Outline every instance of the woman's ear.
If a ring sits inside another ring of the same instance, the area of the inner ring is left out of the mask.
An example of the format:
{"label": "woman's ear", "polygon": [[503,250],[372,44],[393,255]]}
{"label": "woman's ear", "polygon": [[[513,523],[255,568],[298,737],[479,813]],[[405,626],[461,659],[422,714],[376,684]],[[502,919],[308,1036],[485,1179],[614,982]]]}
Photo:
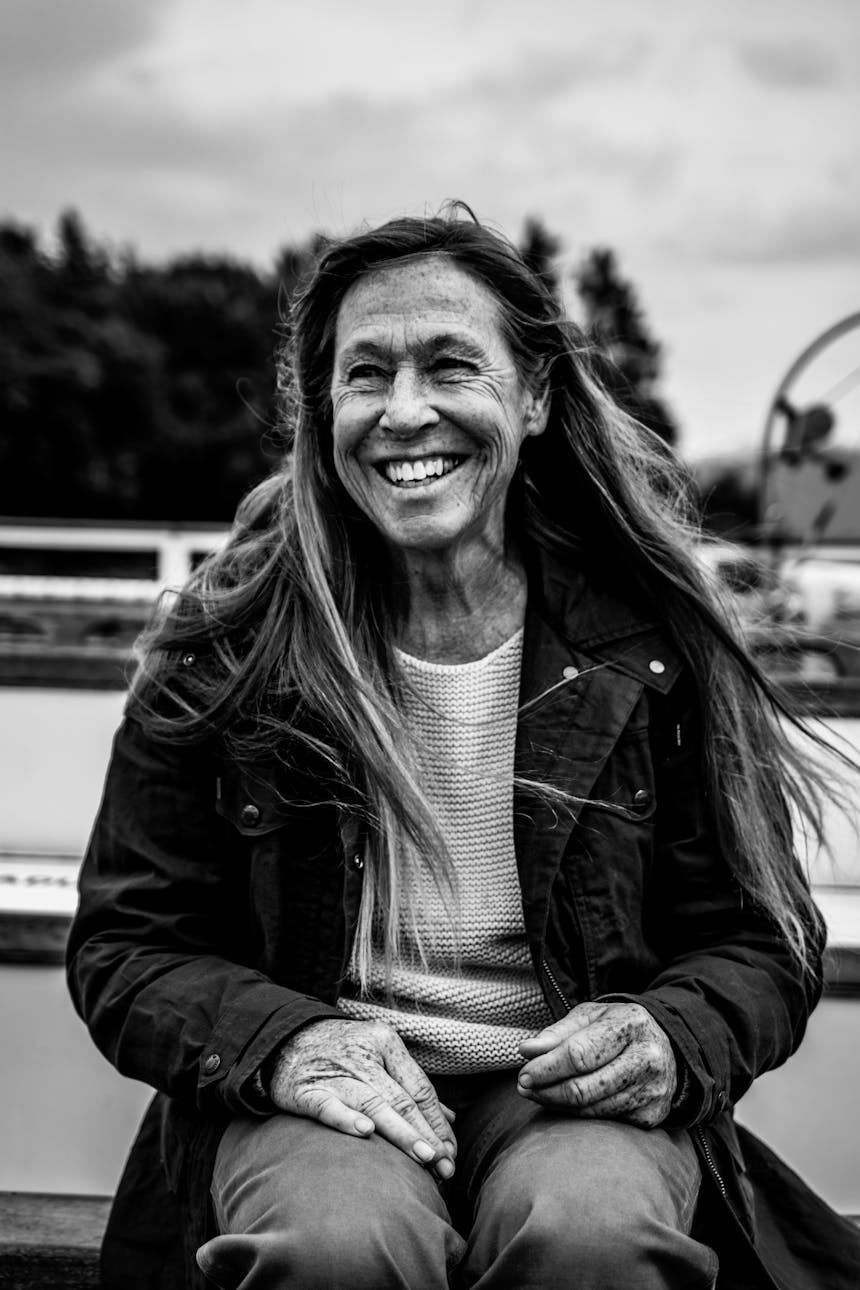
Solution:
{"label": "woman's ear", "polygon": [[543,433],[546,428],[548,420],[550,401],[549,387],[546,385],[537,390],[529,391],[526,397],[526,403],[524,419],[524,425],[526,436],[537,436]]}

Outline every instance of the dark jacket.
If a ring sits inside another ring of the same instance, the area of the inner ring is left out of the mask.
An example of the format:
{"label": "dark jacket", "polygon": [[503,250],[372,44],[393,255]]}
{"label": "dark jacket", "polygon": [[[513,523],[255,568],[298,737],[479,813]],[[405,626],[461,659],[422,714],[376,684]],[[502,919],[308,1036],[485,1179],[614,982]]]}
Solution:
{"label": "dark jacket", "polygon": [[[757,1075],[784,1062],[799,1043],[819,988],[800,974],[780,938],[735,883],[715,837],[703,788],[700,723],[695,697],[677,654],[646,615],[545,559],[530,583],[516,756],[517,776],[558,785],[583,805],[571,814],[518,787],[515,794],[515,841],[526,929],[536,972],[556,1018],[579,1002],[597,997],[633,1000],[647,1008],[671,1038],[685,1090],[670,1122],[690,1127],[704,1166],[701,1235],[717,1244],[731,1286],[856,1288],[856,1264],[847,1262],[816,1281],[770,1221],[765,1239],[756,1246],[753,1191],[730,1111]],[[251,1086],[254,1073],[280,1043],[308,1020],[335,1015],[361,895],[363,861],[359,815],[327,802],[318,785],[326,772],[303,756],[288,775],[270,766],[239,774],[212,745],[180,746],[155,743],[129,714],[116,738],[103,801],[82,870],[80,905],[67,948],[70,989],[96,1043],[119,1070],[160,1090],[131,1157],[105,1245],[106,1285],[172,1287],[171,1246],[181,1216],[189,1284],[196,1284],[192,1252],[209,1235],[208,1188],[217,1143],[226,1120],[234,1113],[267,1114]],[[821,1233],[851,1258],[848,1225],[821,1207],[835,1227]],[[176,661],[176,667],[195,667],[193,654]]]}

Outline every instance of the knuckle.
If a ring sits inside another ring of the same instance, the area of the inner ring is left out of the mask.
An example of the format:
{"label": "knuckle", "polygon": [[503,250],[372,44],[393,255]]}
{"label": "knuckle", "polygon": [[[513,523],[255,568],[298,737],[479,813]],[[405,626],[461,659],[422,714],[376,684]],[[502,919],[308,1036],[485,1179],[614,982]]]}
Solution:
{"label": "knuckle", "polygon": [[417,1080],[414,1087],[413,1096],[414,1100],[420,1104],[427,1103],[435,1103],[436,1099],[435,1089],[426,1077]]}
{"label": "knuckle", "polygon": [[560,1090],[562,1098],[565,1104],[572,1107],[580,1107],[583,1103],[584,1099],[581,1089],[575,1081],[568,1080],[563,1083]]}
{"label": "knuckle", "polygon": [[321,1118],[332,1101],[332,1096],[329,1090],[318,1088],[307,1088],[297,1092],[295,1100],[297,1106],[302,1107],[307,1114],[314,1118]]}
{"label": "knuckle", "polygon": [[413,1100],[406,1092],[398,1091],[388,1099],[389,1106],[399,1115],[405,1119],[409,1118],[415,1110],[415,1105]]}
{"label": "knuckle", "polygon": [[372,1118],[375,1114],[379,1112],[387,1105],[386,1100],[377,1090],[368,1087],[359,1100],[360,1104],[360,1109]]}
{"label": "knuckle", "polygon": [[582,1041],[576,1036],[569,1036],[565,1042],[564,1049],[568,1064],[575,1070],[586,1069],[592,1055],[592,1045]]}

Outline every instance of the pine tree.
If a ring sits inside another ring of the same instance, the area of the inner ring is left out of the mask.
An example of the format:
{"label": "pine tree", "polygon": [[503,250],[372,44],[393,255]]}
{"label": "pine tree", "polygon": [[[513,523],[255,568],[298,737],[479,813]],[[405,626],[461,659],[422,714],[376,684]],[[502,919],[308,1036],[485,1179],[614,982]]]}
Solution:
{"label": "pine tree", "polygon": [[523,232],[519,247],[520,253],[526,264],[545,285],[557,301],[560,293],[559,277],[555,265],[555,260],[562,246],[561,239],[549,232],[542,220],[536,217],[530,216],[525,219]]}
{"label": "pine tree", "polygon": [[620,275],[613,250],[606,248],[595,248],[588,254],[576,273],[576,287],[585,309],[585,330],[600,354],[598,362],[599,374],[621,406],[669,444],[675,444],[678,429],[668,408],[656,392],[662,357],[661,346],[650,333],[632,284]]}

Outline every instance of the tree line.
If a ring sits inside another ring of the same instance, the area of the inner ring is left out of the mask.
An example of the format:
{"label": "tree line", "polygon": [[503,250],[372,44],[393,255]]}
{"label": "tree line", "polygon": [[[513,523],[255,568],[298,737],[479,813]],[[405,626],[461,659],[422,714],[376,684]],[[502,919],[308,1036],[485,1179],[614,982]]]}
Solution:
{"label": "tree line", "polygon": [[[130,250],[115,251],[92,236],[76,211],[62,213],[50,249],[32,228],[7,219],[0,228],[0,515],[98,520],[228,521],[241,495],[270,470],[279,457],[275,362],[290,297],[312,266],[323,236],[282,249],[266,271],[228,256],[194,252],[159,263],[147,263]],[[658,394],[662,348],[652,335],[632,284],[623,277],[612,250],[594,247],[572,273],[583,325],[595,346],[602,375],[619,401],[669,443],[676,439],[676,422]],[[564,288],[557,269],[561,242],[538,218],[528,218],[519,245],[528,263],[556,294]]]}

